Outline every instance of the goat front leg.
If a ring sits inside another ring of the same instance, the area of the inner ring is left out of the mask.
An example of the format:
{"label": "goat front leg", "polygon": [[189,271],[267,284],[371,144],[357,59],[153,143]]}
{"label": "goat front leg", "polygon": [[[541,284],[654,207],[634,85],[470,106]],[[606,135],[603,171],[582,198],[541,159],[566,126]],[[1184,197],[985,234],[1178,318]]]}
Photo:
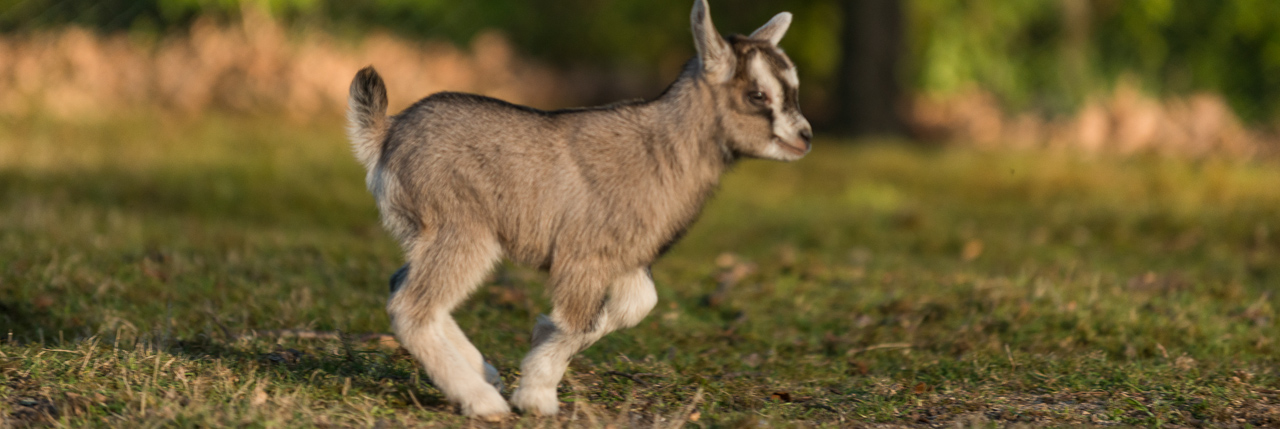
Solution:
{"label": "goat front leg", "polygon": [[[533,347],[522,363],[522,374],[519,386],[511,397],[511,404],[524,412],[542,415],[553,415],[559,412],[559,402],[555,391],[573,355],[585,349],[610,332],[635,325],[645,317],[657,302],[657,294],[647,268],[642,268],[616,279],[608,289],[608,297],[592,321],[586,324],[588,329],[572,329],[573,323],[566,323],[564,310],[559,306],[554,309],[550,318],[540,316],[534,329],[532,341]],[[578,308],[591,304],[585,303]]]}

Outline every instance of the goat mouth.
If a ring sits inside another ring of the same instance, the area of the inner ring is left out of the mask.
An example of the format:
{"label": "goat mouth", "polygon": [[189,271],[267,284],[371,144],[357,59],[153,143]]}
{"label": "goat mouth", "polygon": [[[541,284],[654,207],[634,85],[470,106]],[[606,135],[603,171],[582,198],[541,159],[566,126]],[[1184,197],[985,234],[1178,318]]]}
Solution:
{"label": "goat mouth", "polygon": [[782,147],[783,149],[796,155],[805,155],[808,150],[807,145],[803,145],[797,146],[792,144],[786,140],[781,138],[775,137],[775,143]]}

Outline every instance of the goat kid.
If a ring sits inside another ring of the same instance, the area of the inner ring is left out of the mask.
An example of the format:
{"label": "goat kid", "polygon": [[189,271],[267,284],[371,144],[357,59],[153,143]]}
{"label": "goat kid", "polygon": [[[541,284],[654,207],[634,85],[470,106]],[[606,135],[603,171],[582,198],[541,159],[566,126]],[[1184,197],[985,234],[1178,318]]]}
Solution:
{"label": "goat kid", "polygon": [[387,306],[397,339],[423,366],[432,381],[465,415],[495,420],[511,412],[499,389],[497,374],[454,321],[450,312],[474,291],[501,256],[548,270],[553,311],[536,322],[531,351],[521,364],[522,378],[509,403],[528,414],[553,415],[560,410],[556,390],[571,357],[609,332],[638,324],[658,301],[648,266],[692,224],[725,170],[741,157],[796,161],[809,151],[812,132],[798,105],[798,79],[792,61],[776,46],[791,23],[791,14],[783,11],[749,36],[722,37],[713,26],[705,0],[696,0],[690,17],[698,56],[688,62],[679,78],[658,98],[591,108],[543,111],[477,95],[444,92],[429,96],[395,116],[387,117],[386,87],[372,67],[361,70],[350,85],[349,134],[357,158],[367,169],[367,186],[376,199],[384,227],[400,242],[408,262],[391,278],[391,296]]}

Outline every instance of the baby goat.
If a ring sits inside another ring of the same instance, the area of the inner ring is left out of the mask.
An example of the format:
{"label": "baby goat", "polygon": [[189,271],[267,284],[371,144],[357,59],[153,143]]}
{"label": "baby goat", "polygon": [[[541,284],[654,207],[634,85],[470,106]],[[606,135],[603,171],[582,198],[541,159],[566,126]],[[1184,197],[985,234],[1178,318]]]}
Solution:
{"label": "baby goat", "polygon": [[676,81],[657,99],[590,108],[543,111],[481,96],[448,92],[431,95],[395,116],[388,118],[385,83],[371,67],[361,70],[350,85],[349,134],[357,158],[367,169],[367,186],[376,199],[384,226],[405,249],[407,263],[392,279],[392,293],[387,306],[396,338],[424,367],[432,381],[464,414],[493,420],[511,411],[496,387],[497,377],[450,315],[457,305],[476,289],[501,256],[549,270],[549,287],[554,307],[549,318],[540,317],[532,335],[532,349],[521,365],[523,376],[509,403],[527,413],[551,415],[559,411],[556,388],[571,357],[610,332],[638,324],[658,301],[648,266],[692,224],[723,172],[740,157],[795,161],[808,153],[812,132],[798,105],[798,79],[792,61],[776,46],[791,23],[791,14],[782,12],[749,36],[722,37],[713,26],[705,0],[696,0],[690,17],[697,53]]}

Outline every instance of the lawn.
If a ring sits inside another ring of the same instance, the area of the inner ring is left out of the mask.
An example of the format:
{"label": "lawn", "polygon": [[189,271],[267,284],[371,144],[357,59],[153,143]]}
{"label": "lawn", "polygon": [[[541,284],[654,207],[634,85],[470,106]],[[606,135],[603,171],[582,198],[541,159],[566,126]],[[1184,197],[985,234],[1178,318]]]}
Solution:
{"label": "lawn", "polygon": [[[1089,156],[1051,151],[999,152],[820,139],[808,158],[792,164],[745,160],[732,172],[687,238],[653,267],[661,303],[640,326],[613,334],[575,358],[560,390],[563,413],[558,419],[514,418],[502,426],[872,426],[1106,425],[1260,427],[1280,425],[1280,161]],[[378,226],[376,210],[336,117],[308,123],[230,116],[183,119],[124,114],[112,121],[72,123],[33,118],[0,118],[0,426],[478,426],[455,414],[407,355],[372,334],[390,332],[384,309],[388,276],[403,263],[398,249]],[[460,324],[512,387],[536,316],[549,311],[540,272],[504,264],[456,314]],[[321,338],[281,336],[314,330]]]}

